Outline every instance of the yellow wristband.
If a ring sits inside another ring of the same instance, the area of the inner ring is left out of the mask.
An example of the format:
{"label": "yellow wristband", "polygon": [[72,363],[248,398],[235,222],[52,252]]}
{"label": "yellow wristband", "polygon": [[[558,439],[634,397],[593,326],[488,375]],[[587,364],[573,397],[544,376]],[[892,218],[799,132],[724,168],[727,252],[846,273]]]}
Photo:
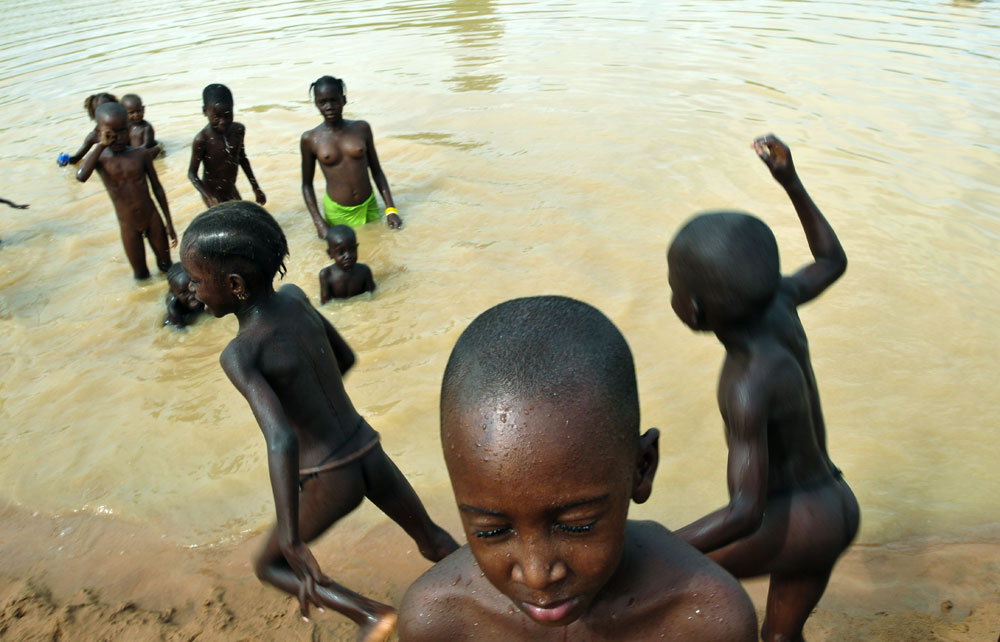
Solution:
{"label": "yellow wristband", "polygon": [[398,216],[398,210],[394,207],[386,207],[385,210],[385,215],[387,216],[391,214],[397,214]]}

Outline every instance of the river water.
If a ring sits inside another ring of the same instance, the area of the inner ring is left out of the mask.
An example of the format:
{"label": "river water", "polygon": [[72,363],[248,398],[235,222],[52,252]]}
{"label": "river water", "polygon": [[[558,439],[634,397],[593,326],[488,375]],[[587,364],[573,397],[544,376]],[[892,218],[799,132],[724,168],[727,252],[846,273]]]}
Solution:
{"label": "river water", "polygon": [[[298,136],[321,121],[306,91],[324,73],[344,77],[348,88],[347,117],[367,119],[406,227],[397,233],[375,223],[359,230],[360,260],[373,267],[377,293],[322,308],[359,355],[347,389],[436,517],[457,523],[437,435],[438,388],[448,352],[466,324],[486,307],[515,296],[549,293],[578,297],[599,307],[622,329],[636,356],[644,425],[662,428],[662,461],[652,499],[633,513],[677,528],[725,502],[725,449],[713,392],[723,351],[713,336],[691,334],[670,311],[664,251],[678,225],[699,209],[740,208],[759,214],[776,230],[785,271],[810,259],[792,206],[748,146],[755,136],[773,131],[791,146],[802,179],[837,231],[850,258],[849,271],[828,293],[802,310],[826,413],[830,450],[864,507],[860,542],[879,543],[928,536],[955,539],[1000,535],[1000,386],[1000,183],[1000,12],[996,3],[901,0],[880,3],[753,0],[734,2],[441,0],[377,2],[236,1],[107,4],[70,0],[7,3],[0,57],[0,197],[32,204],[29,210],[0,209],[0,500],[46,514],[89,512],[149,525],[171,541],[190,546],[242,539],[274,519],[263,440],[247,406],[219,369],[217,355],[236,331],[235,319],[203,319],[184,333],[160,328],[165,279],[133,282],[108,198],[97,177],[83,185],[53,162],[59,152],[74,152],[92,126],[80,104],[91,92],[138,93],[168,154],[155,162],[179,232],[204,207],[186,177],[191,139],[203,125],[201,87],[219,81],[233,89],[250,161],[291,246],[288,276],[318,301],[317,272],[329,262],[301,201]],[[367,506],[340,527],[358,535],[387,521]]]}

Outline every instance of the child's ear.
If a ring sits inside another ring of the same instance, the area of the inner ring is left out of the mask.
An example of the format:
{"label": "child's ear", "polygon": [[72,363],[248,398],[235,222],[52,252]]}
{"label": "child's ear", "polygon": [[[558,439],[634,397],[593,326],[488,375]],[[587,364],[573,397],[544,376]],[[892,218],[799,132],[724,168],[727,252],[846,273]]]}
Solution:
{"label": "child's ear", "polygon": [[226,282],[237,299],[244,300],[248,297],[249,294],[246,283],[240,274],[233,273],[226,276]]}
{"label": "child's ear", "polygon": [[633,484],[632,498],[637,504],[645,503],[651,494],[653,480],[659,463],[659,430],[655,428],[649,428],[640,438]]}
{"label": "child's ear", "polygon": [[691,308],[693,312],[693,317],[691,325],[693,327],[704,327],[705,321],[705,311],[698,299],[693,296],[691,298]]}

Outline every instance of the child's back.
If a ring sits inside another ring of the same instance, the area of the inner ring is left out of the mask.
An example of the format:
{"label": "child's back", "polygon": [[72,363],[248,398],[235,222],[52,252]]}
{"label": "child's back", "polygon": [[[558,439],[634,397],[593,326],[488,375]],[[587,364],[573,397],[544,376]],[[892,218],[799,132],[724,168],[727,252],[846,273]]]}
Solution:
{"label": "child's back", "polygon": [[835,561],[856,536],[860,513],[854,496],[827,454],[825,425],[805,334],[795,308],[817,296],[844,273],[847,259],[832,229],[807,194],[795,172],[788,149],[773,136],[755,141],[755,149],[788,193],[801,219],[815,262],[786,277],[780,276],[777,246],[770,229],[760,220],[737,211],[700,214],[682,227],[668,250],[673,309],[693,330],[714,332],[727,351],[718,386],[718,403],[725,426],[729,455],[728,481],[730,504],[679,530],[678,534],[738,577],[772,575],[762,636],[768,641],[800,640],[803,624],[824,591]]}

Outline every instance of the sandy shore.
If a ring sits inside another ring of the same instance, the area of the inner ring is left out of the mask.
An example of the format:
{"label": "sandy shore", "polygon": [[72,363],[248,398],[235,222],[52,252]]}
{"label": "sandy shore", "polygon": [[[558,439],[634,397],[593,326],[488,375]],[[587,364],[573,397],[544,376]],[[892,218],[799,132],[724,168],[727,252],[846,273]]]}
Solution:
{"label": "sandy shore", "polygon": [[[235,544],[191,549],[181,548],[141,528],[103,517],[77,514],[56,518],[33,515],[10,505],[0,510],[0,640],[25,641],[163,640],[171,642],[353,640],[357,630],[345,619],[333,613],[315,614],[309,623],[301,621],[294,601],[258,583],[248,562],[261,536]],[[855,546],[841,562],[819,607],[805,627],[809,642],[937,642],[994,642],[1000,633],[1000,538],[987,536],[976,542],[948,543],[924,540],[886,546]],[[390,522],[366,533],[346,551],[336,535],[325,538],[313,547],[325,570],[345,584],[374,598],[398,604],[408,584],[428,566],[404,534]],[[757,580],[746,585],[759,609],[763,604],[767,583]]]}

